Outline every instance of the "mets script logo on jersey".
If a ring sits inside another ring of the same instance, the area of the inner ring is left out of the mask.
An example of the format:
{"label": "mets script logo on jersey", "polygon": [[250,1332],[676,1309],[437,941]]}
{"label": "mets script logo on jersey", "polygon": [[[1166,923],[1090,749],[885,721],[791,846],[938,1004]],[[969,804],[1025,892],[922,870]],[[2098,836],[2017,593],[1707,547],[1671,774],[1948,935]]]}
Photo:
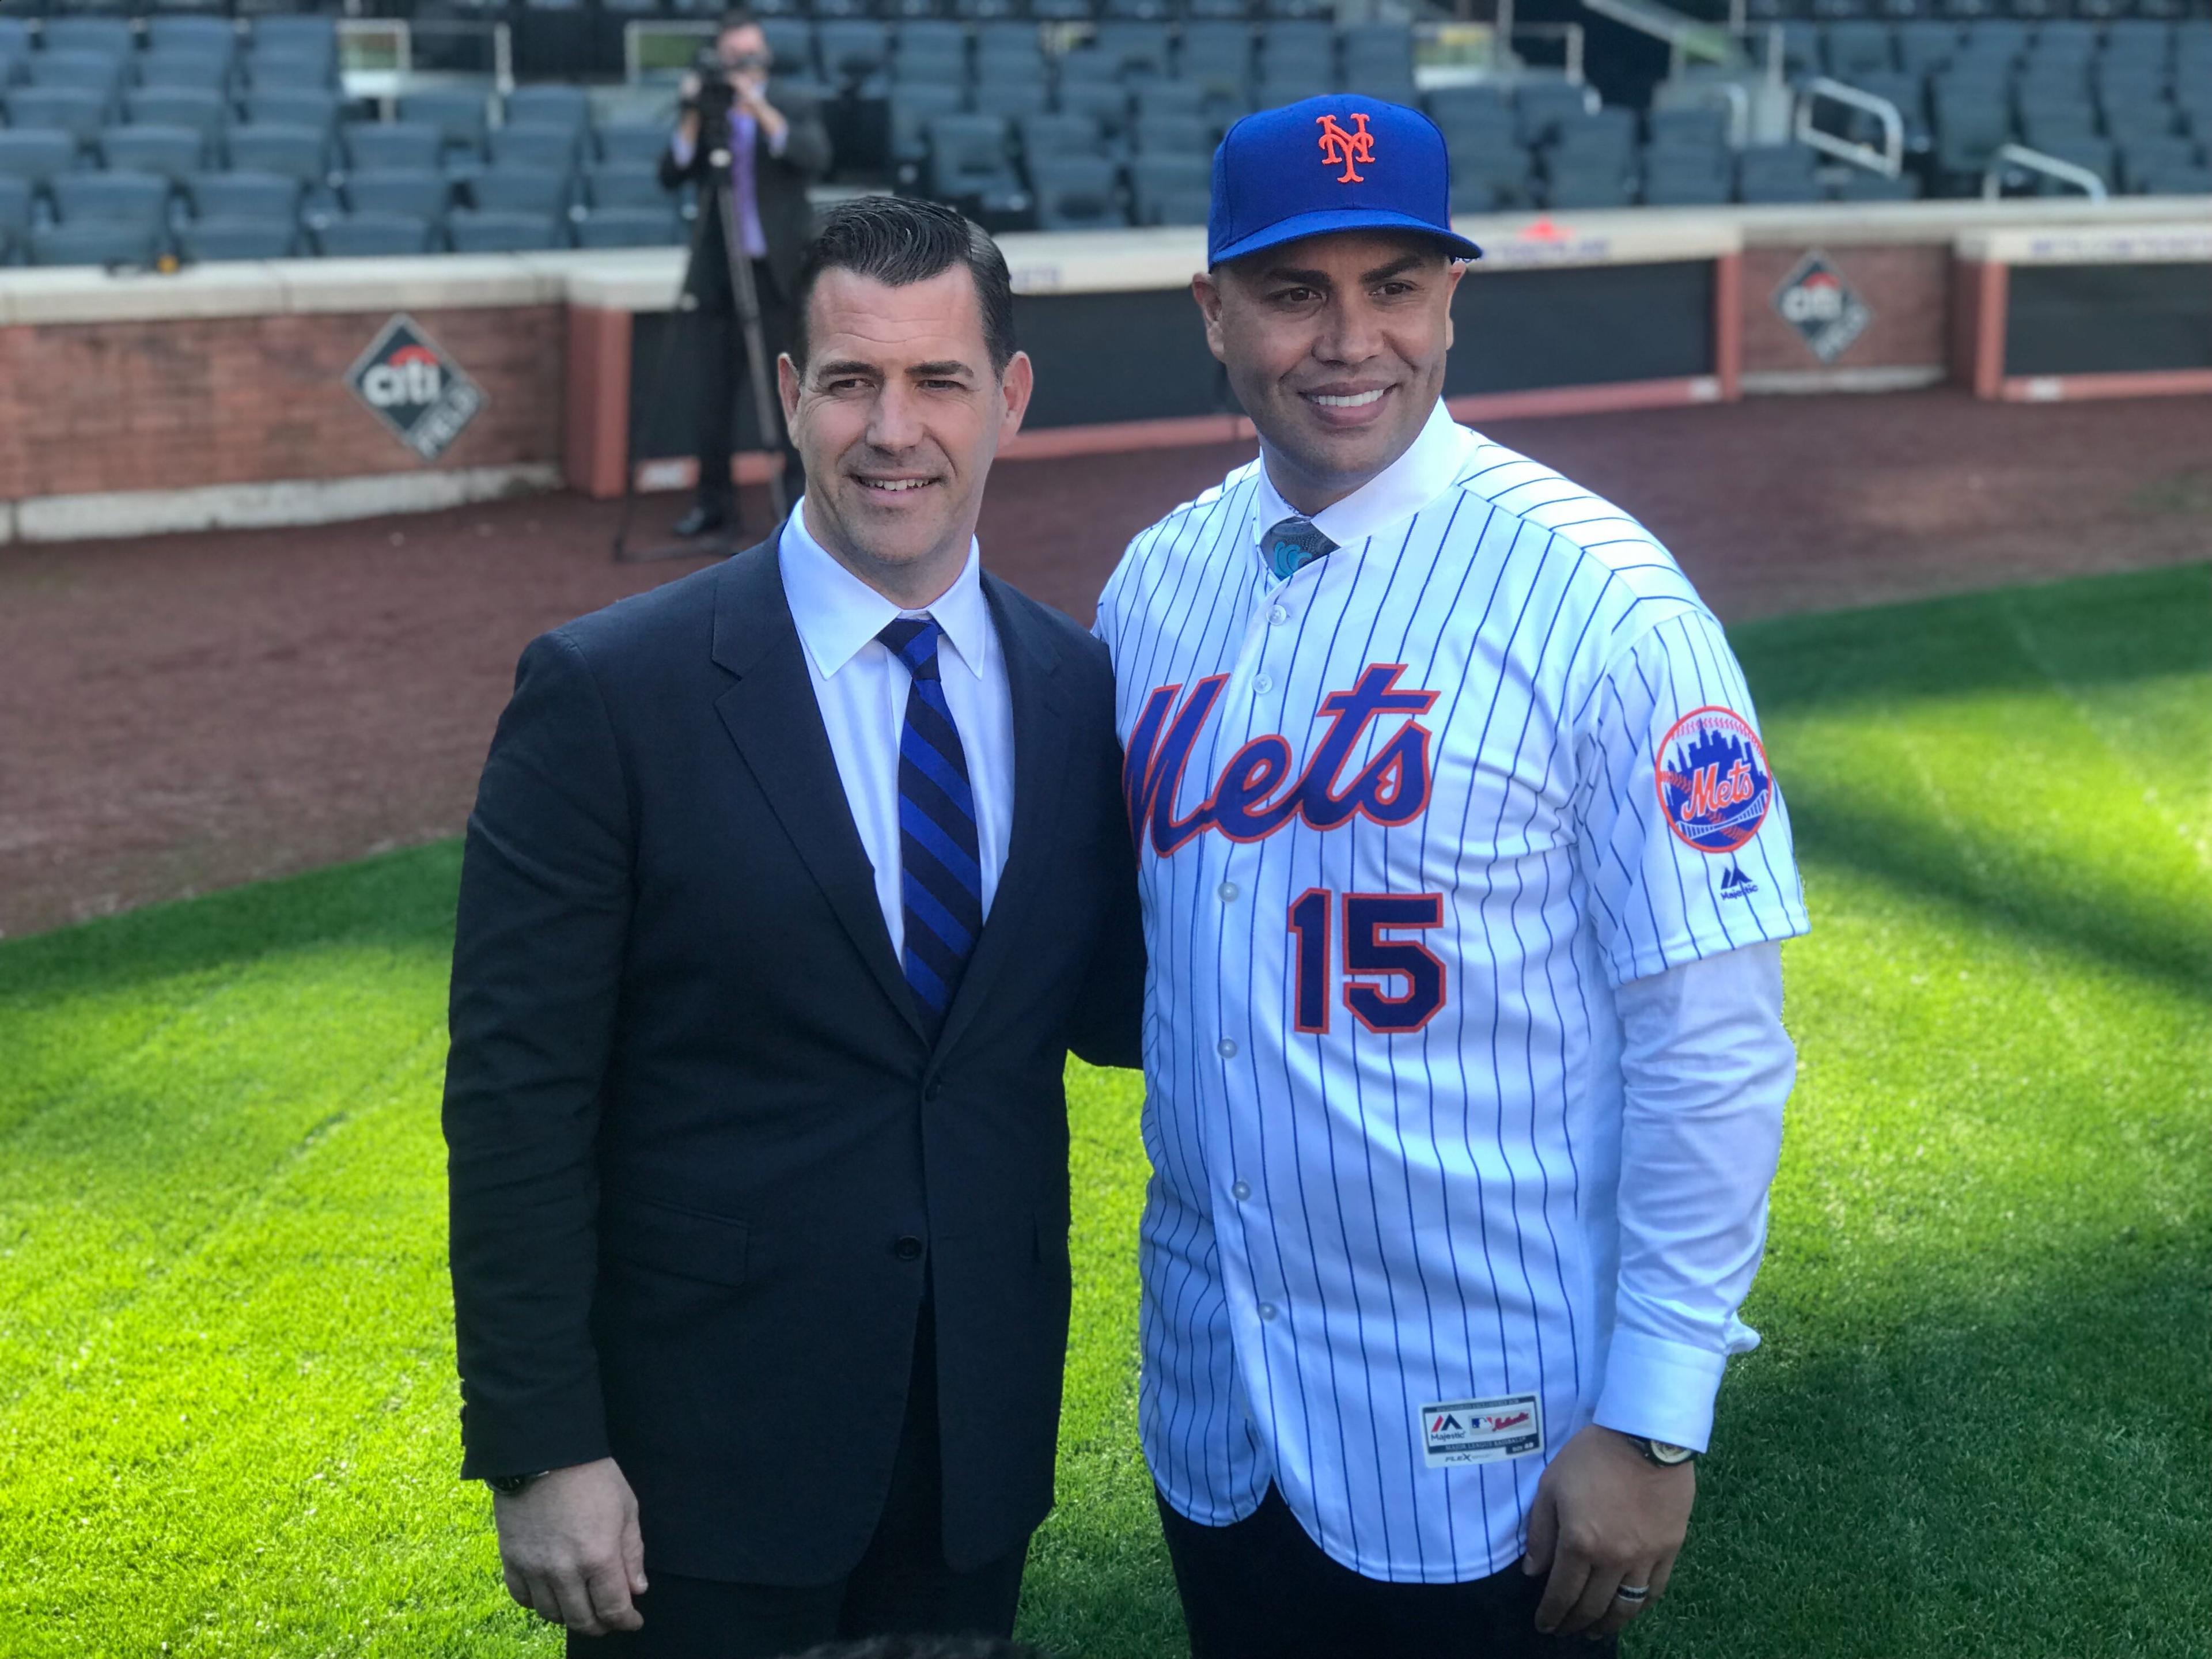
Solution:
{"label": "mets script logo on jersey", "polygon": [[1757,833],[1772,802],[1772,783],[1761,744],[1748,723],[1731,710],[1716,706],[1695,709],[1677,721],[1659,746],[1656,781],[1659,799],[1671,831],[1686,845],[1707,854],[1733,854]]}
{"label": "mets script logo on jersey", "polygon": [[1340,167],[1344,169],[1336,180],[1340,183],[1363,182],[1365,176],[1355,171],[1356,164],[1374,161],[1374,140],[1368,130],[1368,116],[1364,112],[1353,112],[1351,118],[1355,126],[1347,131],[1332,113],[1316,118],[1321,131],[1318,140],[1325,167]]}
{"label": "mets script logo on jersey", "polygon": [[[1270,733],[1247,743],[1228,761],[1206,800],[1178,820],[1174,807],[1194,745],[1229,677],[1201,678],[1185,695],[1180,684],[1158,687],[1149,695],[1127,741],[1123,780],[1133,835],[1140,843],[1148,833],[1156,854],[1164,858],[1210,829],[1241,842],[1261,840],[1296,820],[1326,831],[1362,815],[1384,826],[1407,823],[1425,809],[1430,793],[1429,730],[1413,717],[1427,712],[1439,694],[1395,688],[1404,664],[1367,665],[1351,689],[1324,696],[1316,714],[1331,724],[1300,775],[1291,777],[1292,746],[1285,737]],[[1370,726],[1392,714],[1407,718],[1344,787],[1337,785],[1351,756]]]}

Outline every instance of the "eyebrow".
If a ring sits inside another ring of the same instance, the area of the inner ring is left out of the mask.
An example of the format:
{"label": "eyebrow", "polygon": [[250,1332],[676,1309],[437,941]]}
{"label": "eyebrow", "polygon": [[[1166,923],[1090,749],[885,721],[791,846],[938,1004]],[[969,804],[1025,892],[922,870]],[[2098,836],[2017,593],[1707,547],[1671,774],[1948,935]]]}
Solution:
{"label": "eyebrow", "polygon": [[963,362],[955,359],[914,365],[908,372],[911,378],[949,378],[972,374],[973,371]]}
{"label": "eyebrow", "polygon": [[[1429,256],[1414,251],[1362,274],[1358,279],[1362,284],[1370,284],[1385,280],[1425,264]],[[1269,268],[1262,280],[1266,282],[1288,282],[1324,289],[1333,285],[1328,273],[1318,270],[1279,267]]]}

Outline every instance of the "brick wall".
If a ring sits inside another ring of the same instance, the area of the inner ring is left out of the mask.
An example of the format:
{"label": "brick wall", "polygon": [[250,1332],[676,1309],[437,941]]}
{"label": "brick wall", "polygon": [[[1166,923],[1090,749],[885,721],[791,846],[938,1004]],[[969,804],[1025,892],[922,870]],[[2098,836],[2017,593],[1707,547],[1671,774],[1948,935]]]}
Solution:
{"label": "brick wall", "polygon": [[1821,250],[1873,313],[1867,329],[1830,364],[1823,364],[1774,306],[1773,296],[1809,249],[1803,246],[1753,246],[1743,254],[1742,319],[1742,368],[1747,374],[1796,373],[1881,368],[1928,368],[1949,362],[1948,329],[1952,254],[1946,244],[1915,246],[1842,246]]}
{"label": "brick wall", "polygon": [[[382,425],[345,383],[348,370],[393,313],[382,311],[0,326],[0,499],[416,472],[428,465]],[[560,462],[562,445],[566,307],[409,309],[416,322],[486,393],[485,405],[435,465],[440,470]]]}

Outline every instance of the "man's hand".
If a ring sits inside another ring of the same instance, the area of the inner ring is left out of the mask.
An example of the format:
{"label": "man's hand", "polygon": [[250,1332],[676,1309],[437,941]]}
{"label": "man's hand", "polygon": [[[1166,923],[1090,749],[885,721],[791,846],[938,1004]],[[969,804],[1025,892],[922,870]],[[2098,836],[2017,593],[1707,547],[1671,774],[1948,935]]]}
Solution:
{"label": "man's hand", "polygon": [[[1684,1539],[1696,1492],[1693,1463],[1661,1468],[1649,1462],[1624,1437],[1593,1424],[1573,1436],[1540,1479],[1530,1515],[1525,1573],[1551,1573],[1534,1619],[1538,1631],[1603,1637],[1618,1631],[1661,1596]],[[1614,1600],[1621,1586],[1649,1586],[1649,1597],[1631,1605]]]}
{"label": "man's hand", "polygon": [[495,1510],[505,1583],[515,1601],[586,1637],[639,1629],[643,1622],[631,1599],[647,1590],[637,1504],[629,1485],[611,1458],[552,1471],[514,1497],[495,1495]]}

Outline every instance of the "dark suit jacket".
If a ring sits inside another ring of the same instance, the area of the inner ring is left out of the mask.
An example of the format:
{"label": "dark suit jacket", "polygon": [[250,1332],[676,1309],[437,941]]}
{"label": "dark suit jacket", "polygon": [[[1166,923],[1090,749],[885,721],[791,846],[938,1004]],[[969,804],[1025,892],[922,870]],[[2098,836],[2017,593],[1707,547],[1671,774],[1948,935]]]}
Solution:
{"label": "dark suit jacket", "polygon": [[[816,104],[806,95],[771,84],[768,100],[787,118],[789,128],[782,155],[773,155],[757,129],[754,147],[756,198],[769,264],[787,302],[794,292],[799,265],[805,248],[814,234],[814,217],[806,187],[829,172],[831,160],[831,143]],[[689,272],[686,290],[708,309],[729,311],[728,270],[720,193],[707,189],[714,136],[702,132],[690,164],[678,167],[672,148],[663,149],[659,167],[662,187],[672,191],[689,180],[700,186],[698,254]]]}
{"label": "dark suit jacket", "polygon": [[648,1565],[688,1576],[780,1585],[830,1582],[858,1564],[881,1508],[897,1441],[926,1273],[935,1300],[947,1555],[964,1570],[1017,1547],[1049,1509],[1069,1297],[1066,1052],[1136,1064],[1143,957],[1105,651],[1070,622],[987,574],[982,580],[1007,662],[1016,747],[1012,830],[1000,886],[940,1038],[932,1046],[896,959],[788,611],[773,542],[540,637],[524,653],[469,823],[459,908],[445,1109],[466,1477],[520,1474],[615,1455],[640,1499]]}

